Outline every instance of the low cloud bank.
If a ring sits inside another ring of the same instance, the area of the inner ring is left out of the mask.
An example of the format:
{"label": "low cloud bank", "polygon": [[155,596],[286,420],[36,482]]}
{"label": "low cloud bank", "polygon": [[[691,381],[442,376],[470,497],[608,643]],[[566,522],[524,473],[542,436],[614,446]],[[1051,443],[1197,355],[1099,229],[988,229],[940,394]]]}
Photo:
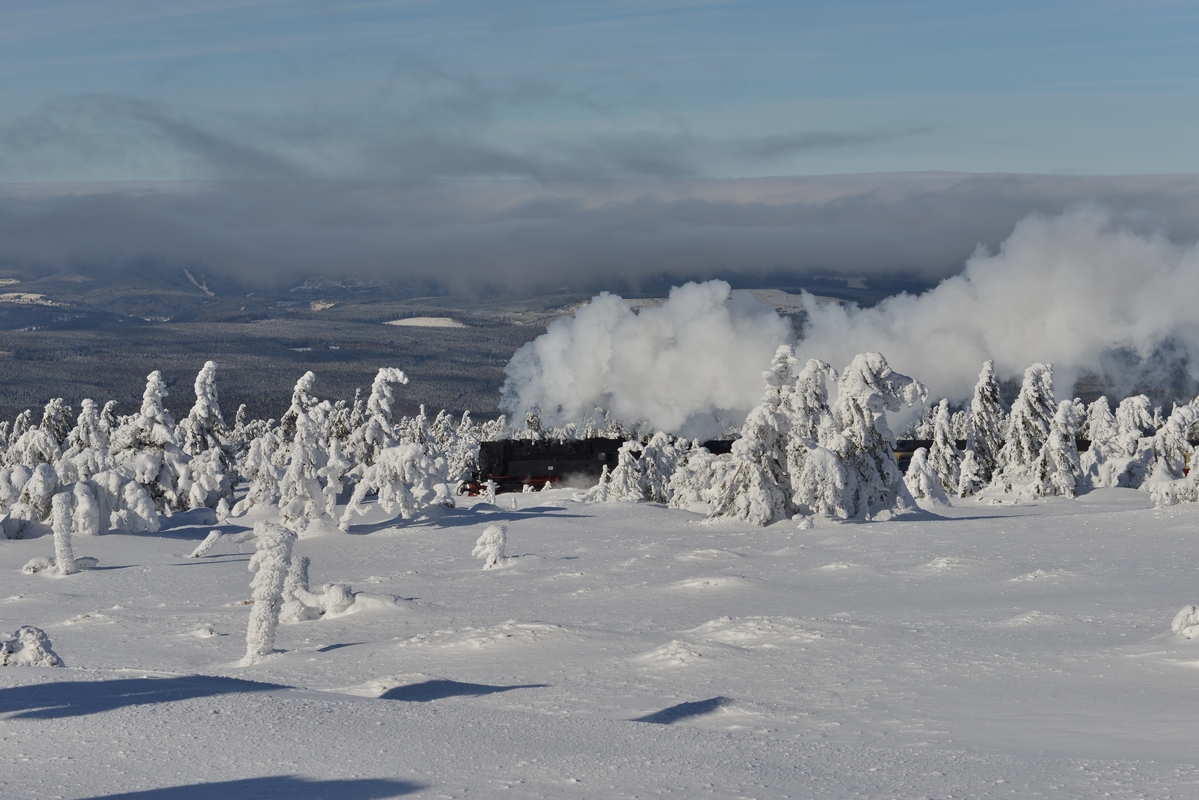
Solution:
{"label": "low cloud bank", "polygon": [[1115,178],[926,174],[723,180],[536,181],[532,180],[329,181],[283,180],[157,184],[0,185],[0,267],[49,270],[119,269],[146,263],[232,277],[261,285],[294,282],[308,276],[380,278],[453,292],[636,291],[720,278],[739,286],[774,284],[813,273],[869,278],[900,275],[934,283],[959,272],[978,244],[995,249],[1029,213],[1057,214],[1080,201],[1098,201],[1122,214],[1139,210],[1155,215],[1176,239],[1199,237],[1199,176]]}

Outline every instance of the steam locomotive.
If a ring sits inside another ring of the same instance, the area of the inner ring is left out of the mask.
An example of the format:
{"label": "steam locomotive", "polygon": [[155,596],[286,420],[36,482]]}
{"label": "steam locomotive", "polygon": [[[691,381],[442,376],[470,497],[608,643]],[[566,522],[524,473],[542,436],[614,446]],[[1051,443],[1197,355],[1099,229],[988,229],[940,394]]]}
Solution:
{"label": "steam locomotive", "polygon": [[[496,493],[523,491],[525,486],[538,490],[572,476],[593,480],[598,479],[605,465],[611,470],[617,464],[617,452],[627,440],[619,438],[593,438],[573,441],[498,440],[481,443],[477,467],[469,479],[458,485],[457,493],[476,496],[484,491],[488,481],[494,483]],[[894,450],[900,469],[906,471],[915,450],[932,446],[932,440],[898,440]],[[732,440],[721,439],[703,442],[702,446],[714,454],[725,454],[731,452]],[[1079,439],[1079,451],[1085,451],[1090,443]],[[960,450],[965,450],[966,442],[960,441],[955,443]]]}

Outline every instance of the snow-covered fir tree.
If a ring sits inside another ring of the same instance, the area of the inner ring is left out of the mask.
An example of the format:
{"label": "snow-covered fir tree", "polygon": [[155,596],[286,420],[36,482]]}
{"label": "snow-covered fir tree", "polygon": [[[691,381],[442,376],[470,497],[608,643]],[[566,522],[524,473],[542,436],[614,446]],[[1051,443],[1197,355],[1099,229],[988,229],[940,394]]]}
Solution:
{"label": "snow-covered fir tree", "polygon": [[1106,396],[1102,396],[1087,407],[1086,426],[1083,430],[1083,438],[1089,441],[1088,449],[1080,455],[1080,465],[1089,484],[1094,487],[1113,487],[1119,485],[1119,477],[1124,471],[1127,462],[1125,450],[1120,438],[1118,426]]}
{"label": "snow-covered fir tree", "polygon": [[741,434],[732,447],[730,469],[721,476],[721,483],[713,489],[716,500],[711,517],[731,517],[764,526],[788,514],[792,510],[790,481],[787,469],[787,443],[790,432],[787,415],[783,409],[787,405],[794,380],[795,357],[790,346],[780,346],[776,352],[770,368],[762,374],[766,384],[762,402],[747,415]]}
{"label": "snow-covered fir tree", "polygon": [[399,368],[380,368],[376,374],[366,406],[365,419],[352,433],[346,447],[346,452],[356,463],[368,466],[374,464],[380,452],[397,444],[398,439],[393,416],[394,395],[391,388],[392,383],[407,384],[409,379]]}
{"label": "snow-covered fir tree", "polygon": [[855,495],[840,504],[852,510],[852,517],[867,517],[911,506],[911,502],[894,454],[895,441],[886,421],[886,412],[925,401],[928,393],[924,386],[910,377],[894,372],[880,353],[858,354],[843,371],[838,381],[838,396],[832,410],[845,442],[845,452],[839,452],[853,478],[847,481]]}
{"label": "snow-covered fir tree", "polygon": [[640,502],[647,499],[643,488],[643,474],[641,461],[639,457],[642,451],[642,446],[639,442],[632,440],[624,443],[617,452],[617,464],[608,476],[605,500],[613,502]]}
{"label": "snow-covered fir tree", "polygon": [[63,398],[54,398],[49,401],[44,408],[42,419],[39,427],[53,437],[57,445],[61,447],[65,442],[72,426],[70,422],[71,412],[71,407],[65,404]]}
{"label": "snow-covered fir tree", "polygon": [[168,393],[160,372],[154,371],[147,376],[147,383],[139,413],[127,417],[111,436],[110,449],[117,464],[131,472],[133,478],[149,494],[160,514],[183,506],[178,491],[179,475],[189,460],[177,443],[173,418],[162,404]]}
{"label": "snow-covered fir tree", "polygon": [[298,379],[293,389],[291,404],[288,409],[280,418],[278,429],[278,437],[286,444],[290,444],[295,434],[296,421],[300,415],[308,413],[319,401],[314,392],[316,376],[312,371],[308,371]]}
{"label": "snow-covered fir tree", "polygon": [[958,497],[965,498],[974,496],[986,486],[986,482],[983,478],[980,466],[973,450],[967,449],[963,455],[959,471],[959,480],[955,491]]}
{"label": "snow-covered fir tree", "polygon": [[1006,493],[1038,493],[1042,480],[1038,464],[1042,450],[1049,438],[1050,429],[1058,408],[1053,396],[1052,365],[1036,363],[1026,369],[1020,393],[1011,410],[1005,442],[998,455],[997,466],[992,485]]}
{"label": "snow-covered fir tree", "polygon": [[907,488],[917,503],[924,507],[942,507],[950,504],[941,477],[928,459],[929,451],[921,446],[914,452],[904,479]]}
{"label": "snow-covered fir tree", "polygon": [[476,427],[471,419],[469,411],[464,411],[453,437],[451,448],[446,451],[448,468],[448,476],[451,481],[461,481],[470,477],[478,466],[478,459],[480,440],[480,429]]}
{"label": "snow-covered fir tree", "polygon": [[998,467],[999,455],[1006,437],[1007,422],[1003,408],[993,360],[988,359],[982,367],[971,400],[967,442],[967,450],[973,450],[979,476],[984,483],[989,483]]}
{"label": "snow-covered fir tree", "polygon": [[1037,482],[1033,487],[1033,495],[1038,496],[1076,497],[1083,479],[1076,442],[1076,425],[1073,401],[1065,400],[1059,403],[1051,423],[1048,437],[1039,457],[1036,468]]}
{"label": "snow-covered fir tree", "polygon": [[313,521],[323,517],[327,510],[327,502],[318,472],[327,464],[327,455],[321,435],[322,426],[319,417],[329,410],[328,404],[319,404],[308,412],[297,416],[293,440],[290,446],[287,464],[279,486],[280,499],[278,504],[283,523],[301,532]]}
{"label": "snow-covered fir tree", "polygon": [[[953,436],[947,400],[943,399],[936,408],[934,416],[932,444],[927,453],[928,466],[935,472],[944,494],[956,493],[960,477],[961,454],[958,450]],[[911,483],[907,484],[911,489]]]}

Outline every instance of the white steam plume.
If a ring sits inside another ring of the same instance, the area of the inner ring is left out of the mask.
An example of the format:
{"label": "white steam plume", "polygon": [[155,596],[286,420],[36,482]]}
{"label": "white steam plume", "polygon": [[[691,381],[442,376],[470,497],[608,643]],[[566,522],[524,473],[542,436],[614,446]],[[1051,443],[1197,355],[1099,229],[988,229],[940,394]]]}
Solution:
{"label": "white steam plume", "polygon": [[589,416],[599,405],[627,424],[646,422],[658,429],[700,438],[725,432],[720,419],[739,423],[750,408],[759,402],[764,389],[762,375],[778,346],[795,339],[789,322],[747,296],[733,296],[727,282],[712,281],[673,288],[665,304],[635,312],[626,300],[604,292],[570,316],[553,321],[543,335],[519,349],[506,368],[500,407],[519,425],[528,409],[539,408],[543,423],[557,425]]}
{"label": "white steam plume", "polygon": [[[1160,229],[1145,229],[1144,218],[1132,218],[1089,204],[1051,218],[1035,214],[1020,221],[995,255],[979,251],[969,259],[962,274],[947,279],[926,294],[894,296],[869,309],[807,303],[810,319],[799,349],[801,357],[816,357],[842,365],[855,353],[878,349],[896,369],[925,381],[934,397],[967,398],[984,358],[993,358],[1002,377],[1018,375],[1030,362],[1053,362],[1058,396],[1065,397],[1080,374],[1106,371],[1115,392],[1155,379],[1144,371],[1169,353],[1164,372],[1174,369],[1175,384],[1180,373],[1192,392],[1199,369],[1199,245],[1172,243]],[[1112,352],[1136,353],[1139,376],[1113,374],[1121,362]]]}

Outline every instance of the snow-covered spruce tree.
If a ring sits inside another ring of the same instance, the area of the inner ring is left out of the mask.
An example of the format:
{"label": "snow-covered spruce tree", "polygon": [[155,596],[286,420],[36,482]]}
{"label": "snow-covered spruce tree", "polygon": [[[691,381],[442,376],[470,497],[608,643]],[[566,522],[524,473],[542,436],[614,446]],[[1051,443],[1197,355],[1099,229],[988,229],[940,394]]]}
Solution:
{"label": "snow-covered spruce tree", "polygon": [[0,640],[0,667],[14,666],[31,667],[64,667],[62,659],[53,651],[49,637],[41,629],[31,626],[23,626],[17,630],[13,637]]}
{"label": "snow-covered spruce tree", "polygon": [[207,361],[197,375],[194,384],[196,400],[187,417],[179,423],[176,433],[180,446],[187,455],[194,456],[202,452],[222,446],[227,430],[219,405],[216,383],[217,362]]}
{"label": "snow-covered spruce tree", "polygon": [[505,552],[506,540],[506,526],[491,524],[486,527],[478,539],[472,552],[473,556],[484,561],[483,569],[485,570],[497,568],[503,566],[506,560]]}
{"label": "snow-covered spruce tree", "polygon": [[112,434],[119,426],[119,418],[116,412],[117,405],[116,401],[110,400],[103,407],[100,413],[100,423],[102,428],[110,438]]}
{"label": "snow-covered spruce tree", "polygon": [[[75,426],[68,435],[65,448],[61,460],[70,461],[73,467],[69,480],[86,480],[96,473],[112,467],[113,462],[109,454],[110,441],[108,433],[103,427],[99,410],[92,399],[84,399],[81,403],[81,410]],[[60,466],[58,470],[61,477],[68,477],[63,475],[64,469]]]}
{"label": "snow-covered spruce tree", "polygon": [[617,464],[608,476],[606,500],[613,502],[640,502],[647,499],[644,492],[642,464],[638,456],[642,451],[642,445],[636,441],[630,440],[621,445],[617,453]]}
{"label": "snow-covered spruce tree", "polygon": [[488,420],[482,424],[479,434],[479,441],[495,441],[505,437],[508,427],[507,416],[502,414],[494,420]]}
{"label": "snow-covered spruce tree", "polygon": [[334,404],[328,418],[328,434],[329,442],[337,441],[342,442],[347,441],[353,429],[351,422],[351,411],[345,400],[337,400]]}
{"label": "snow-covered spruce tree", "polygon": [[8,464],[20,464],[32,469],[39,465],[56,463],[60,455],[59,445],[53,435],[38,427],[32,427],[24,431],[12,444],[6,454],[6,460]]}
{"label": "snow-covered spruce tree", "polygon": [[185,472],[180,479],[179,491],[187,508],[218,507],[223,499],[226,504],[232,499],[234,486],[238,479],[235,459],[228,444],[229,432],[220,409],[216,381],[216,363],[208,360],[197,375],[194,386],[196,401],[188,415],[177,427],[177,438],[184,453],[191,457]]}
{"label": "snow-covered spruce tree", "polygon": [[373,382],[366,408],[366,417],[362,424],[353,431],[346,448],[347,455],[358,464],[369,466],[375,463],[379,453],[384,449],[394,446],[398,441],[393,419],[394,395],[391,388],[392,383],[407,384],[409,379],[399,368],[384,367],[379,370]]}
{"label": "snow-covered spruce tree", "polygon": [[404,416],[395,426],[396,434],[399,444],[414,444],[420,446],[423,452],[427,454],[436,450],[432,445],[432,437],[424,404],[420,404],[417,416],[409,418]]}
{"label": "snow-covered spruce tree", "polygon": [[912,440],[931,440],[933,433],[934,418],[936,411],[936,406],[929,406],[922,409],[920,416],[908,424],[901,432],[901,438]]}
{"label": "snow-covered spruce tree", "polygon": [[960,466],[958,484],[956,488],[957,497],[966,498],[975,495],[986,486],[974,450],[967,449],[964,454]]}
{"label": "snow-covered spruce tree", "polygon": [[787,414],[783,410],[787,404],[794,380],[793,368],[796,362],[791,346],[781,346],[777,350],[770,368],[762,374],[766,385],[762,402],[749,413],[742,427],[740,438],[733,443],[729,471],[721,475],[721,482],[713,488],[716,501],[709,516],[715,518],[734,518],[765,526],[792,512],[790,479],[787,470],[787,442],[790,432]]}
{"label": "snow-covered spruce tree", "polygon": [[1066,400],[1059,403],[1051,423],[1048,437],[1039,457],[1035,471],[1039,481],[1033,486],[1033,494],[1040,497],[1051,496],[1076,497],[1083,479],[1076,442],[1076,426],[1073,401]]}
{"label": "snow-covered spruce tree", "polygon": [[283,474],[283,468],[276,465],[275,452],[287,449],[274,429],[267,429],[251,442],[245,459],[240,470],[249,482],[247,494],[233,506],[234,515],[241,515],[251,508],[277,505],[280,496],[279,484]]}
{"label": "snow-covered spruce tree", "polygon": [[660,503],[670,503],[670,480],[684,452],[678,441],[668,433],[658,432],[644,445],[640,459],[642,474],[642,491],[648,501]]}
{"label": "snow-covered spruce tree", "polygon": [[998,454],[997,467],[991,485],[1006,493],[1029,493],[1035,496],[1042,481],[1038,464],[1042,450],[1049,438],[1050,430],[1057,408],[1053,395],[1052,365],[1036,363],[1026,369],[1021,390],[1012,408],[1004,444]]}
{"label": "snow-covered spruce tree", "polygon": [[457,423],[447,410],[441,409],[430,426],[430,432],[438,452],[449,453],[453,446],[453,440],[456,433]]}
{"label": "snow-covered spruce tree", "polygon": [[953,413],[950,419],[950,428],[953,441],[968,441],[970,435],[971,421],[971,413],[966,410],[961,410]]}
{"label": "snow-covered spruce tree", "polygon": [[979,476],[984,484],[990,483],[998,466],[999,454],[1005,441],[1007,422],[1003,408],[993,360],[988,359],[983,366],[976,384],[971,402],[967,441],[967,450],[973,450]]}
{"label": "snow-covered spruce tree", "polygon": [[316,376],[311,370],[300,377],[294,387],[290,407],[281,417],[278,427],[278,436],[286,444],[290,444],[295,434],[296,421],[301,414],[305,414],[317,404],[318,400],[313,392],[316,380]]}
{"label": "snow-covered spruce tree", "polygon": [[26,409],[18,414],[13,423],[10,435],[10,443],[15,441],[33,426],[33,413],[31,409]]}
{"label": "snow-covered spruce tree", "polygon": [[839,432],[828,401],[828,383],[837,379],[837,371],[823,361],[811,358],[799,373],[783,407],[789,433],[786,449],[787,472],[791,491],[791,506],[803,514],[842,519],[852,515],[852,496],[856,488],[856,477],[848,471],[839,453],[849,453],[849,441]]}
{"label": "snow-covered spruce tree", "polygon": [[446,451],[448,468],[448,474],[450,481],[461,481],[469,478],[477,467],[480,445],[480,429],[473,424],[469,412],[465,410],[455,432],[451,449]]}
{"label": "snow-covered spruce tree", "polygon": [[336,519],[336,507],[338,500],[345,488],[345,479],[353,465],[343,456],[340,439],[332,438],[330,442],[327,456],[324,466],[317,470],[317,475],[322,483],[324,498],[324,513],[331,519]]}
{"label": "snow-covered spruce tree", "polygon": [[1156,431],[1151,402],[1146,395],[1138,395],[1123,399],[1117,407],[1115,414],[1119,440],[1126,456],[1136,456],[1141,449],[1139,445],[1142,438],[1151,437]]}
{"label": "snow-covered spruce tree", "polygon": [[249,562],[248,569],[255,574],[251,583],[253,600],[247,631],[247,648],[245,661],[250,664],[271,653],[274,647],[276,630],[278,624],[284,586],[290,566],[292,548],[296,539],[296,533],[274,523],[262,521],[255,525],[256,551]]}
{"label": "snow-covered spruce tree", "polygon": [[320,433],[322,425],[314,416],[327,410],[327,404],[320,404],[308,412],[298,416],[295,421],[295,431],[286,468],[279,486],[280,495],[279,506],[283,523],[302,533],[309,523],[324,516],[327,509],[327,502],[320,479],[319,472],[327,463],[328,458]]}
{"label": "snow-covered spruce tree", "polygon": [[1103,396],[1088,406],[1086,416],[1086,426],[1083,430],[1083,437],[1089,441],[1089,448],[1080,455],[1080,465],[1090,485],[1094,487],[1112,487],[1118,485],[1119,475],[1123,472],[1127,461],[1123,446],[1120,441],[1119,430],[1107,398]]}
{"label": "snow-covered spruce tree", "polygon": [[913,455],[904,479],[907,488],[917,503],[924,507],[941,507],[949,505],[949,501],[943,486],[941,477],[928,459],[928,450],[922,447],[917,449]]}
{"label": "snow-covered spruce tree", "polygon": [[793,478],[802,471],[802,457],[810,448],[812,443],[825,446],[838,431],[828,400],[828,382],[837,380],[837,371],[828,364],[817,359],[810,359],[798,374],[781,407],[786,418],[789,440],[787,448],[787,472]]}
{"label": "snow-covered spruce tree", "polygon": [[50,518],[53,497],[58,489],[59,485],[56,471],[49,464],[39,464],[31,472],[21,491],[19,499],[11,512],[13,517],[29,521],[44,521]]}
{"label": "snow-covered spruce tree", "polygon": [[71,429],[70,419],[71,409],[62,398],[54,398],[49,401],[44,408],[42,419],[39,427],[55,439],[56,444],[60,447],[64,444]]}
{"label": "snow-covered spruce tree", "polygon": [[379,505],[389,514],[398,511],[403,519],[410,519],[419,508],[434,505],[453,506],[453,500],[446,482],[446,464],[444,458],[425,455],[419,445],[405,444],[380,450],[372,464],[366,468],[346,507],[339,524],[342,530],[347,530],[353,515],[365,513],[362,504],[368,493],[377,492]]}
{"label": "snow-covered spruce tree", "polygon": [[832,410],[845,442],[844,452],[837,453],[845,460],[847,469],[854,477],[850,481],[855,495],[842,505],[853,510],[851,516],[864,518],[912,507],[912,502],[894,455],[895,442],[886,420],[886,411],[898,411],[902,404],[913,405],[927,399],[927,389],[916,380],[893,371],[881,354],[873,352],[857,355],[843,371],[838,381],[838,396]]}
{"label": "snow-covered spruce tree", "polygon": [[[956,493],[960,478],[961,453],[957,449],[950,426],[950,418],[947,400],[943,399],[937,407],[934,417],[932,444],[927,453],[928,466],[936,473],[945,494]],[[907,484],[911,489],[911,483]]]}
{"label": "snow-covered spruce tree", "polygon": [[156,503],[148,490],[135,479],[124,483],[119,497],[120,509],[114,515],[114,527],[133,533],[156,533],[160,528],[161,523]]}
{"label": "snow-covered spruce tree", "polygon": [[1167,421],[1158,430],[1152,440],[1152,459],[1148,471],[1148,475],[1139,488],[1150,493],[1157,506],[1172,505],[1183,502],[1192,502],[1199,498],[1199,485],[1195,482],[1199,476],[1199,470],[1188,470],[1187,466],[1194,451],[1188,440],[1190,431],[1199,421],[1199,411],[1193,403],[1175,407]]}
{"label": "snow-covered spruce tree", "polygon": [[179,477],[189,460],[176,441],[174,420],[162,404],[168,393],[160,372],[155,370],[147,376],[147,383],[139,413],[127,417],[111,436],[110,450],[118,466],[128,470],[136,481],[151,497],[159,514],[183,508],[183,498],[179,496],[178,487]]}
{"label": "snow-covered spruce tree", "polygon": [[523,428],[512,432],[512,438],[520,440],[540,441],[546,438],[545,432],[540,417],[540,407],[534,406],[527,410]]}
{"label": "snow-covered spruce tree", "polygon": [[858,496],[857,475],[848,468],[848,461],[839,454],[849,452],[849,441],[843,436],[834,433],[829,440],[829,447],[812,444],[810,440],[803,440],[810,444],[802,459],[799,473],[791,476],[794,504],[802,514],[819,516],[831,519],[846,519],[856,514],[855,500]]}
{"label": "snow-covered spruce tree", "polygon": [[73,506],[72,517],[72,531],[74,535],[85,536],[94,536],[98,535],[108,528],[109,520],[103,517],[93,486],[88,481],[79,481],[72,485]]}

